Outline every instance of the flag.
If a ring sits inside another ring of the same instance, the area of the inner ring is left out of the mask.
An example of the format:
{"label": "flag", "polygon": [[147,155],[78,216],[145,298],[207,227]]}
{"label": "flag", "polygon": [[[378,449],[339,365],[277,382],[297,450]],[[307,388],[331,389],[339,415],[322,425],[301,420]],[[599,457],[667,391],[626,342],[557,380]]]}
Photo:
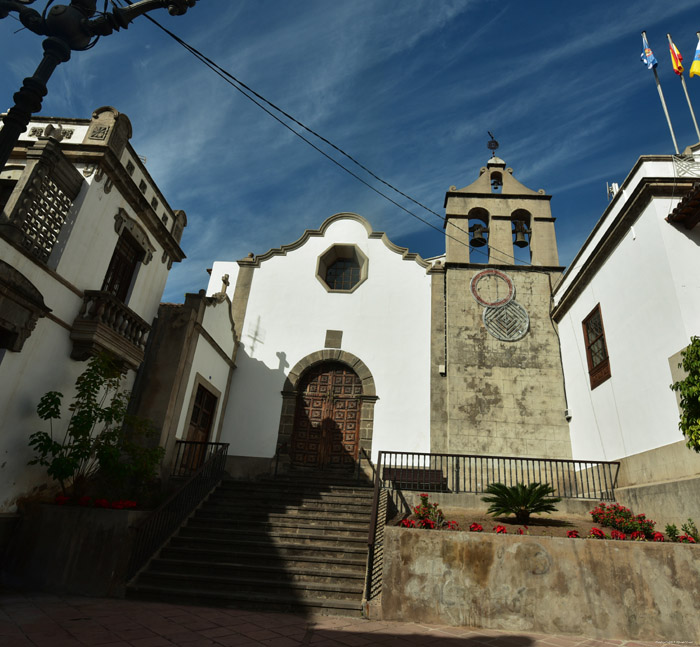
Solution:
{"label": "flag", "polygon": [[691,65],[689,72],[689,76],[691,77],[696,75],[700,75],[700,41],[699,39],[694,58],[693,62]]}
{"label": "flag", "polygon": [[643,48],[641,58],[642,63],[646,65],[648,69],[652,69],[656,67],[658,63],[654,55],[647,42],[646,37],[643,36]]}
{"label": "flag", "polygon": [[679,51],[669,37],[669,48],[672,61],[673,68],[675,73],[680,76],[683,72],[684,68],[682,64],[683,58]]}

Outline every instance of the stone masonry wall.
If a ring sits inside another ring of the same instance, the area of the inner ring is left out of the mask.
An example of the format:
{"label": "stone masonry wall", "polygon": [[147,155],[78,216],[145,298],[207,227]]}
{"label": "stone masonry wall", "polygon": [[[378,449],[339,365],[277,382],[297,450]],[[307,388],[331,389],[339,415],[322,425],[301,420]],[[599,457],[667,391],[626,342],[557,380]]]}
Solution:
{"label": "stone masonry wall", "polygon": [[493,535],[464,532],[431,531],[386,527],[385,532],[383,581],[381,606],[383,619],[550,633],[568,633],[600,638],[612,638],[666,642],[700,643],[700,547],[683,544]]}
{"label": "stone masonry wall", "polygon": [[[513,267],[498,268],[509,276],[515,288],[514,300],[527,311],[530,320],[528,333],[518,341],[501,341],[487,332],[482,318],[484,309],[470,292],[470,281],[485,267],[472,265],[448,266],[446,270],[447,333],[446,338],[446,374],[444,388],[435,390],[436,396],[444,397],[446,413],[444,426],[433,424],[431,450],[453,453],[524,456],[552,458],[571,458],[571,448],[565,412],[566,406],[558,336],[550,317],[550,276],[547,272]],[[506,296],[507,284],[500,278],[479,281],[478,295],[492,303]],[[435,289],[434,298],[440,297]]]}

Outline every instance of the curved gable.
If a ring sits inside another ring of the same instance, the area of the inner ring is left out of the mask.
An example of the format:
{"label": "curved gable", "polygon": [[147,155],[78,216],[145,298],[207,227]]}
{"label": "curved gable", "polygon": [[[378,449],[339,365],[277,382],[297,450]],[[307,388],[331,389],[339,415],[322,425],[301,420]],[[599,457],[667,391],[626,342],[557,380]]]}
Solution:
{"label": "curved gable", "polygon": [[239,264],[252,265],[258,268],[261,263],[276,256],[284,256],[289,252],[301,248],[311,237],[325,237],[332,225],[344,220],[354,221],[362,225],[366,231],[368,239],[380,239],[389,250],[402,256],[403,260],[413,261],[422,267],[427,269],[431,267],[430,263],[421,258],[419,254],[409,252],[408,248],[398,246],[391,241],[383,231],[374,231],[369,221],[359,214],[348,212],[341,212],[327,218],[318,229],[308,229],[294,242],[277,248],[273,248],[262,254],[237,261]]}

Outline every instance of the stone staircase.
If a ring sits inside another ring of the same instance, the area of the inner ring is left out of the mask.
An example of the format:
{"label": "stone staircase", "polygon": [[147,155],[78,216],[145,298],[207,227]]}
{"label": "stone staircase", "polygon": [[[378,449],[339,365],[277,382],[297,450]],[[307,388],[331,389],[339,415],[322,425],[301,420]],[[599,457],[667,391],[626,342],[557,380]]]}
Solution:
{"label": "stone staircase", "polygon": [[255,482],[241,482],[227,478],[127,587],[127,596],[141,598],[271,610],[312,611],[318,613],[360,616],[366,570],[368,533],[371,513],[372,490],[370,484],[321,473],[315,476],[296,475]]}

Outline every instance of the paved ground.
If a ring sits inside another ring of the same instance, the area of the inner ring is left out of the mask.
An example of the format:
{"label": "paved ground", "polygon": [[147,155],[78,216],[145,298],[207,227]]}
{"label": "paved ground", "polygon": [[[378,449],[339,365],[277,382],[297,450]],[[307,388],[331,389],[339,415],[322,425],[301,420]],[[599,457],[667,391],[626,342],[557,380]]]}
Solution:
{"label": "paved ground", "polygon": [[358,647],[368,645],[395,646],[430,645],[436,647],[606,647],[610,645],[637,647],[675,645],[671,643],[607,640],[592,640],[581,637],[547,635],[406,623],[385,622],[324,616],[306,617],[299,615],[256,612],[132,601],[37,594],[0,594],[0,647],[80,647],[95,645],[102,647],[157,647],[242,646],[293,647],[300,645]]}

